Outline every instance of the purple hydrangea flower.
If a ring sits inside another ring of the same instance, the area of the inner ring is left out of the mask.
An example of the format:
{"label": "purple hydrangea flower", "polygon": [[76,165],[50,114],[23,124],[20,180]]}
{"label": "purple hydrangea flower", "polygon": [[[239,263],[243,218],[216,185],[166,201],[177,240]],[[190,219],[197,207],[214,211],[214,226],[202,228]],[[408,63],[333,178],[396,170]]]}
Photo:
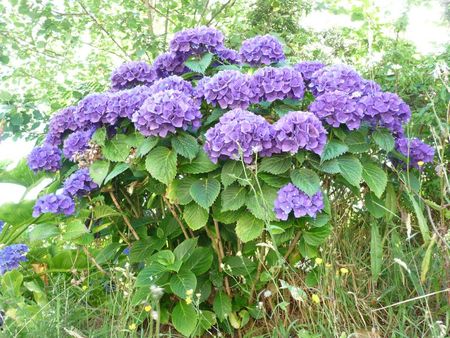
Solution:
{"label": "purple hydrangea flower", "polygon": [[310,82],[309,86],[313,94],[317,96],[327,92],[338,90],[356,96],[361,96],[363,85],[363,79],[354,69],[348,66],[340,64],[329,66],[320,69],[313,73]]}
{"label": "purple hydrangea flower", "polygon": [[44,213],[63,214],[67,216],[72,215],[75,211],[75,203],[73,199],[69,196],[65,194],[50,194],[42,196],[38,199],[33,209],[33,217],[37,217]]}
{"label": "purple hydrangea flower", "polygon": [[111,79],[111,90],[121,90],[137,86],[138,85],[150,85],[157,79],[157,75],[155,70],[149,65],[143,61],[134,61],[132,62],[124,63],[112,72]]}
{"label": "purple hydrangea flower", "polygon": [[145,86],[138,86],[131,89],[118,92],[111,95],[109,99],[107,108],[105,113],[103,117],[103,122],[112,125],[114,125],[119,118],[126,118],[131,119],[133,113],[137,111],[142,105],[145,100],[153,94],[149,87]]}
{"label": "purple hydrangea flower", "polygon": [[231,109],[236,108],[246,109],[251,103],[255,103],[258,99],[257,92],[256,83],[247,75],[234,70],[225,70],[217,73],[204,85],[204,92],[205,100],[209,103],[215,106],[219,105],[222,109],[229,108]]}
{"label": "purple hydrangea flower", "polygon": [[166,90],[154,94],[147,99],[139,110],[133,114],[132,119],[137,130],[146,136],[155,136],[166,137],[168,133],[175,133],[177,129],[187,129],[191,127],[195,129],[199,128],[201,124],[201,116],[199,102],[195,99],[188,96],[184,93],[176,90]]}
{"label": "purple hydrangea flower", "polygon": [[68,177],[64,183],[64,192],[71,196],[83,196],[89,194],[93,190],[98,188],[98,186],[92,179],[89,173],[89,168],[83,168],[78,170]]}
{"label": "purple hydrangea flower", "polygon": [[191,96],[194,94],[194,90],[192,84],[179,76],[174,75],[163,79],[161,79],[154,83],[150,88],[150,92],[155,93],[166,90],[175,90],[180,91],[186,94]]}
{"label": "purple hydrangea flower", "polygon": [[204,98],[205,94],[205,89],[206,83],[212,78],[205,76],[198,81],[196,86],[194,89],[194,95],[197,99],[201,99]]}
{"label": "purple hydrangea flower", "polygon": [[272,155],[274,131],[272,125],[261,116],[255,115],[254,113],[241,109],[234,109],[224,114],[216,125],[208,130],[205,135],[205,143],[204,148],[212,162],[216,163],[220,159],[227,159],[238,160],[242,157],[245,163],[251,163],[253,160],[253,155],[257,152],[259,157]]}
{"label": "purple hydrangea flower", "polygon": [[102,121],[108,105],[109,97],[112,93],[94,93],[87,96],[82,100],[79,103],[75,112],[75,121],[80,128],[84,128],[97,124]]}
{"label": "purple hydrangea flower", "polygon": [[49,144],[45,144],[40,147],[37,147],[33,149],[28,157],[28,165],[30,169],[36,172],[42,170],[51,172],[55,172],[61,168],[61,151],[55,146]]}
{"label": "purple hydrangea flower", "polygon": [[304,149],[312,151],[317,154],[321,154],[326,142],[326,138],[327,132],[318,118],[313,114],[309,112],[294,111],[285,115],[274,124],[275,134],[275,145],[278,152],[289,152],[293,154],[297,153],[300,149]]}
{"label": "purple hydrangea flower", "polygon": [[333,91],[331,92],[327,92],[317,97],[315,101],[310,105],[309,110],[314,114],[322,121],[336,128],[342,124],[347,126],[349,130],[359,129],[364,116],[364,111],[361,105],[354,99],[350,97],[347,93],[339,91]]}
{"label": "purple hydrangea flower", "polygon": [[265,101],[272,102],[276,100],[282,100],[287,98],[296,99],[303,99],[305,88],[301,73],[289,67],[280,68],[268,67],[264,67],[255,72],[252,80],[256,82],[256,85],[259,90],[258,96]]}
{"label": "purple hydrangea flower", "polygon": [[93,127],[92,129],[84,130],[77,131],[69,135],[64,142],[63,149],[63,153],[66,158],[70,160],[73,160],[74,155],[85,150],[89,147],[89,142],[95,130]]}
{"label": "purple hydrangea flower", "polygon": [[305,82],[305,83],[309,83],[311,80],[313,73],[325,67],[325,66],[326,65],[319,61],[305,61],[294,65],[293,68],[301,73]]}
{"label": "purple hydrangea flower", "polygon": [[0,276],[7,272],[18,268],[21,262],[27,261],[26,254],[29,250],[28,246],[24,244],[13,244],[0,249]]}
{"label": "purple hydrangea flower", "polygon": [[403,138],[403,137],[396,140],[396,149],[403,155],[409,159],[409,166],[421,169],[423,164],[433,162],[434,155],[435,151],[434,148],[417,138]]}
{"label": "purple hydrangea flower", "polygon": [[216,50],[216,54],[221,61],[231,64],[240,64],[241,62],[240,56],[238,52],[232,49],[227,48],[223,47]]}
{"label": "purple hydrangea flower", "polygon": [[283,51],[283,47],[279,41],[274,37],[270,35],[265,35],[263,36],[258,36],[243,41],[242,45],[239,52],[241,60],[253,66],[263,65],[267,65],[281,61],[285,60],[285,56]]}
{"label": "purple hydrangea flower", "polygon": [[187,56],[180,55],[173,53],[163,53],[156,58],[153,64],[153,68],[157,74],[158,78],[163,78],[167,77],[171,75],[182,75],[190,70],[183,64],[187,60]]}
{"label": "purple hydrangea flower", "polygon": [[[361,96],[368,95],[372,95],[378,92],[382,92],[381,88],[379,84],[371,80],[369,80],[363,79],[361,83]],[[353,97],[355,97],[355,94],[353,94]]]}
{"label": "purple hydrangea flower", "polygon": [[312,196],[310,196],[300,190],[290,182],[278,191],[278,195],[274,202],[274,211],[278,219],[283,220],[287,220],[291,212],[294,211],[294,217],[299,218],[307,215],[314,218],[316,217],[317,213],[324,209],[323,195],[320,191]]}
{"label": "purple hydrangea flower", "polygon": [[213,28],[203,26],[190,29],[187,29],[176,33],[170,43],[170,48],[171,52],[190,56],[191,55],[200,55],[206,52],[213,52],[217,49],[223,47],[224,37],[221,32]]}
{"label": "purple hydrangea flower", "polygon": [[5,222],[1,220],[0,221],[0,234],[2,232]]}
{"label": "purple hydrangea flower", "polygon": [[44,143],[50,144],[54,146],[59,146],[62,142],[63,136],[66,132],[70,131],[74,131],[77,129],[77,125],[74,120],[74,114],[76,107],[72,106],[63,109],[54,114],[50,119],[49,125],[49,129]]}

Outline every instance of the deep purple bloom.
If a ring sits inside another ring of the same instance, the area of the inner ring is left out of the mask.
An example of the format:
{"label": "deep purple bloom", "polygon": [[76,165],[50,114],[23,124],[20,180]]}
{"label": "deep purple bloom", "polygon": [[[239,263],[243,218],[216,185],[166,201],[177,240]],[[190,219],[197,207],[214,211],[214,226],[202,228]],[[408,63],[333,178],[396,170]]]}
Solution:
{"label": "deep purple bloom", "polygon": [[424,164],[433,162],[434,155],[435,151],[434,148],[417,138],[400,138],[396,140],[396,149],[403,155],[408,158],[408,162],[410,167],[421,169]]}
{"label": "deep purple bloom", "polygon": [[253,155],[257,152],[259,157],[272,155],[274,131],[272,125],[261,116],[255,115],[254,113],[241,109],[234,109],[223,115],[215,126],[207,131],[205,135],[205,143],[204,148],[212,162],[216,163],[220,159],[227,159],[238,160],[242,157],[245,163],[251,163],[253,160]]}
{"label": "deep purple bloom", "polygon": [[352,96],[358,97],[362,95],[362,91],[364,87],[363,78],[352,68],[348,66],[340,64],[329,66],[320,69],[313,73],[310,82],[309,86],[314,95],[317,96],[327,92],[331,92],[337,90],[344,92]]}
{"label": "deep purple bloom", "polygon": [[74,120],[74,113],[77,107],[71,106],[59,111],[50,117],[49,128],[44,144],[45,142],[54,146],[59,146],[62,142],[64,134],[69,131],[74,131],[77,129],[77,125]]}
{"label": "deep purple bloom", "polygon": [[207,102],[215,106],[219,105],[222,109],[229,108],[229,109],[238,108],[246,109],[251,103],[256,103],[258,99],[258,93],[255,82],[251,80],[250,76],[246,75],[234,70],[224,70],[226,71],[221,71],[214,75],[204,86],[204,95]]}
{"label": "deep purple bloom", "polygon": [[138,86],[131,89],[117,92],[110,95],[107,106],[106,111],[102,119],[103,122],[107,124],[112,125],[116,124],[120,118],[126,118],[131,119],[132,114],[140,108],[145,100],[152,94],[150,87],[144,86]]}
{"label": "deep purple bloom", "polygon": [[294,111],[285,115],[274,124],[275,134],[275,145],[278,152],[289,152],[293,154],[297,153],[300,149],[304,149],[312,151],[317,154],[321,154],[326,142],[326,137],[327,133],[319,119],[313,114],[309,112]]}
{"label": "deep purple bloom", "polygon": [[216,54],[221,61],[231,64],[239,64],[241,63],[241,59],[239,53],[235,50],[224,47],[217,50],[216,49]]}
{"label": "deep purple bloom", "polygon": [[24,244],[13,244],[0,249],[0,275],[3,275],[5,272],[13,270],[18,268],[21,262],[27,261],[26,254],[29,250],[28,246]]}
{"label": "deep purple bloom", "polygon": [[176,53],[190,56],[193,55],[200,55],[206,52],[215,52],[216,49],[223,47],[224,37],[221,32],[213,28],[203,26],[177,32],[170,42],[170,51]]}
{"label": "deep purple bloom", "polygon": [[334,91],[330,92],[327,92],[317,97],[315,101],[310,105],[309,110],[314,114],[322,121],[336,128],[342,124],[347,126],[351,130],[358,129],[360,126],[364,116],[364,111],[356,99],[351,98],[347,93],[339,91]]}
{"label": "deep purple bloom", "polygon": [[71,196],[84,196],[88,194],[93,190],[98,188],[98,186],[92,179],[89,173],[89,168],[83,168],[78,170],[68,177],[64,183],[64,192]]}
{"label": "deep purple bloom", "polygon": [[163,79],[161,79],[154,83],[149,89],[152,94],[162,91],[167,90],[177,90],[182,92],[193,97],[194,91],[192,84],[179,76],[174,75]]}
{"label": "deep purple bloom", "polygon": [[182,55],[178,55],[174,53],[168,53],[164,53],[158,56],[155,60],[152,66],[156,73],[159,78],[163,78],[167,77],[171,75],[181,75],[190,71],[184,64],[188,57]]}
{"label": "deep purple bloom", "polygon": [[45,144],[40,147],[37,147],[33,149],[28,157],[28,165],[30,169],[36,172],[42,170],[51,172],[55,172],[61,168],[61,150],[57,147],[49,144]]}
{"label": "deep purple bloom", "polygon": [[319,61],[305,61],[294,65],[293,68],[298,71],[300,71],[302,75],[305,82],[305,83],[309,83],[312,77],[312,74],[316,71],[321,69],[325,67],[325,66],[326,65]]}
{"label": "deep purple bloom", "polygon": [[79,103],[75,112],[75,121],[80,128],[87,128],[93,125],[100,123],[102,120],[106,111],[109,99],[110,93],[94,93],[87,96],[82,100]]}
{"label": "deep purple bloom", "polygon": [[258,95],[261,100],[271,102],[288,98],[295,99],[303,99],[305,88],[301,73],[289,67],[278,68],[270,67],[264,67],[255,72],[252,79],[255,82],[259,92]]}
{"label": "deep purple bloom", "polygon": [[95,130],[93,127],[92,129],[84,130],[77,131],[69,135],[64,142],[63,149],[63,153],[66,158],[72,161],[75,154],[85,151],[89,146],[89,142]]}
{"label": "deep purple bloom", "polygon": [[201,124],[201,117],[200,108],[198,100],[190,97],[184,93],[176,90],[165,90],[154,94],[147,99],[138,111],[133,114],[132,119],[137,130],[146,136],[155,136],[166,137],[168,133],[175,133],[177,129],[187,129],[191,127],[195,129],[199,128]]}
{"label": "deep purple bloom", "polygon": [[293,210],[295,218],[299,218],[307,215],[314,218],[316,217],[317,213],[324,209],[323,196],[321,190],[312,196],[310,196],[300,190],[290,182],[278,191],[278,195],[274,202],[274,211],[278,219],[286,221]]}
{"label": "deep purple bloom", "polygon": [[283,51],[283,47],[279,41],[273,36],[269,35],[262,36],[258,36],[243,41],[242,45],[239,52],[241,61],[249,64],[253,66],[263,65],[267,65],[281,61],[285,60],[285,56]]}
{"label": "deep purple bloom", "polygon": [[67,216],[72,215],[75,211],[75,203],[73,199],[69,196],[65,194],[50,194],[42,196],[38,199],[33,209],[33,217],[37,217],[44,213],[63,214]]}
{"label": "deep purple bloom", "polygon": [[112,72],[111,79],[111,90],[121,90],[137,86],[138,85],[151,85],[157,78],[156,72],[150,65],[143,61],[134,61],[132,62],[124,63]]}

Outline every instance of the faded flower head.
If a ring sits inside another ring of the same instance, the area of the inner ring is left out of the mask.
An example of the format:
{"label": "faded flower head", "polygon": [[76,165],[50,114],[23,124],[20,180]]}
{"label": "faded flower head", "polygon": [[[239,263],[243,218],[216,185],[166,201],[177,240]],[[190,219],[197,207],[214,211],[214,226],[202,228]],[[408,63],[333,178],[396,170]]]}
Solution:
{"label": "faded flower head", "polygon": [[33,149],[28,157],[28,165],[30,169],[36,172],[42,170],[51,172],[55,172],[61,168],[61,151],[58,147],[48,144],[44,144],[41,146]]}
{"label": "faded flower head", "polygon": [[326,137],[327,133],[319,119],[313,114],[309,112],[294,111],[285,115],[274,124],[275,134],[275,139],[274,141],[277,152],[288,152],[293,154],[297,153],[300,149],[304,149],[312,151],[317,154],[321,154],[326,142]]}
{"label": "faded flower head", "polygon": [[98,188],[98,186],[92,179],[89,173],[89,168],[83,168],[78,170],[68,177],[64,183],[64,192],[71,196],[83,196],[89,194],[93,190]]}
{"label": "faded flower head", "polygon": [[24,244],[13,244],[0,249],[0,276],[7,272],[18,268],[21,262],[27,261],[26,254],[29,250],[28,246]]}
{"label": "faded flower head", "polygon": [[252,79],[255,82],[259,92],[258,95],[261,100],[271,102],[288,98],[295,99],[303,99],[305,88],[301,73],[289,67],[278,68],[270,67],[264,67],[255,72]]}
{"label": "faded flower head", "polygon": [[324,209],[323,196],[320,191],[312,196],[310,196],[300,190],[290,182],[278,191],[277,197],[274,202],[274,211],[278,219],[283,220],[287,220],[291,212],[293,212],[296,219],[307,215],[315,218],[318,212]]}
{"label": "faded flower head", "polygon": [[111,90],[121,90],[130,88],[134,87],[138,85],[150,85],[156,80],[157,76],[156,72],[150,65],[143,61],[134,61],[125,63],[120,66],[112,72],[111,79]]}
{"label": "faded flower head", "polygon": [[168,133],[175,133],[177,129],[181,129],[186,130],[190,127],[196,129],[200,127],[201,123],[201,116],[199,104],[196,100],[177,90],[165,90],[154,94],[147,99],[139,110],[133,114],[132,119],[135,125],[136,129],[146,136],[155,136],[166,137]]}
{"label": "faded flower head", "polygon": [[435,152],[434,148],[417,138],[403,138],[403,137],[396,140],[396,149],[403,155],[408,158],[409,164],[410,167],[414,167],[418,169],[421,169],[425,163],[429,163],[433,162]]}
{"label": "faded flower head", "polygon": [[62,142],[64,134],[69,131],[74,131],[77,129],[77,125],[74,120],[74,113],[77,107],[71,106],[59,111],[53,115],[50,119],[49,125],[49,129],[44,143],[50,144],[54,146],[59,146]]}
{"label": "faded flower head", "polygon": [[79,103],[74,114],[74,119],[77,124],[79,128],[86,128],[92,125],[98,124],[102,121],[103,117],[106,112],[110,93],[94,93],[87,96],[82,100]]}
{"label": "faded flower head", "polygon": [[33,217],[37,217],[45,213],[71,215],[75,212],[75,203],[73,199],[69,196],[65,194],[50,194],[42,196],[38,199],[33,209]]}
{"label": "faded flower head", "polygon": [[173,53],[167,52],[169,53],[164,53],[158,56],[155,60],[153,64],[153,68],[157,74],[158,78],[163,78],[167,77],[171,75],[181,75],[184,73],[189,72],[189,69],[183,63],[187,60],[186,56],[180,55]]}
{"label": "faded flower head", "polygon": [[326,65],[319,61],[305,61],[294,65],[293,68],[301,73],[305,82],[309,83],[312,77],[313,73],[325,67],[325,66]]}
{"label": "faded flower head", "polygon": [[271,124],[262,117],[248,111],[241,109],[235,109],[228,112],[222,116],[217,124],[206,132],[205,137],[206,138],[204,148],[212,162],[216,163],[220,159],[227,159],[238,160],[242,157],[245,163],[249,164],[253,161],[254,155],[257,152],[259,157],[264,156],[269,156],[272,154],[274,129]]}
{"label": "faded flower head", "polygon": [[269,35],[262,36],[258,36],[243,41],[242,45],[239,52],[241,61],[249,64],[253,66],[262,65],[270,65],[270,64],[285,60],[285,56],[283,51],[283,47],[279,41],[273,36]]}
{"label": "faded flower head", "polygon": [[63,149],[63,153],[66,158],[73,161],[75,155],[84,151],[89,148],[89,142],[95,130],[96,129],[92,128],[87,130],[80,130],[73,133],[68,136],[64,142]]}
{"label": "faded flower head", "polygon": [[222,33],[216,29],[204,26],[184,30],[176,33],[170,43],[170,51],[176,53],[186,55],[200,55],[206,52],[213,52],[217,49],[223,47],[224,37]]}

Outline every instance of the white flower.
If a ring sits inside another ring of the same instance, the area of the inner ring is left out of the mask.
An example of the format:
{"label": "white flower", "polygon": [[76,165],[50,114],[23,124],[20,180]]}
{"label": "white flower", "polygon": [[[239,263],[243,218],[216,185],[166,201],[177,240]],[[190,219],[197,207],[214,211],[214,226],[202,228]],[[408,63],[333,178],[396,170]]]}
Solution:
{"label": "white flower", "polygon": [[264,291],[263,295],[266,299],[267,298],[272,296],[272,292],[270,290],[265,290],[267,291]]}

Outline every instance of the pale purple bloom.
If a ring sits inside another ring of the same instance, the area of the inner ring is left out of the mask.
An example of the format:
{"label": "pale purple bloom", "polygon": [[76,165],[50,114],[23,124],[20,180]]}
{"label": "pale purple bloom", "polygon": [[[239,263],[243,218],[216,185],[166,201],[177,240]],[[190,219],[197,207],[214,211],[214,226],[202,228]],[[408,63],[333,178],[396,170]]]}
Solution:
{"label": "pale purple bloom", "polygon": [[261,116],[255,115],[254,113],[241,109],[235,109],[224,114],[216,125],[208,130],[205,135],[205,143],[204,148],[212,162],[216,163],[220,159],[227,159],[238,160],[242,157],[245,163],[251,163],[256,152],[259,157],[272,155],[273,143],[273,137],[274,131],[272,125]]}
{"label": "pale purple bloom", "polygon": [[313,94],[317,96],[327,92],[331,92],[337,90],[344,92],[355,97],[361,96],[364,85],[363,78],[352,68],[346,65],[339,64],[335,65],[329,66],[320,69],[313,73],[310,82],[309,86]]}
{"label": "pale purple bloom", "polygon": [[316,217],[317,213],[324,209],[323,196],[321,190],[312,196],[310,196],[300,190],[290,182],[278,191],[278,195],[274,202],[274,211],[278,220],[287,220],[291,212],[293,212],[296,219],[307,215],[314,218]]}
{"label": "pale purple bloom", "polygon": [[215,52],[216,49],[223,47],[224,37],[222,33],[216,29],[204,26],[184,30],[176,33],[170,43],[170,51],[178,54],[189,55],[200,55],[206,52]]}
{"label": "pale purple bloom", "polygon": [[285,56],[283,51],[283,47],[279,41],[273,36],[269,35],[265,35],[263,36],[258,36],[243,41],[242,45],[239,52],[241,61],[249,64],[253,66],[262,65],[267,65],[285,60]]}
{"label": "pale purple bloom", "polygon": [[205,76],[198,81],[196,86],[194,89],[194,95],[197,99],[201,99],[204,98],[205,93],[205,89],[206,83],[212,78]]}
{"label": "pale purple bloom", "polygon": [[45,213],[59,214],[63,214],[67,216],[72,215],[75,211],[75,203],[73,199],[69,196],[65,194],[49,194],[43,196],[38,199],[33,209],[33,217],[37,217]]}
{"label": "pale purple bloom", "polygon": [[44,143],[50,144],[54,146],[59,146],[62,142],[64,134],[69,131],[75,131],[78,127],[74,120],[74,113],[77,107],[71,106],[66,108],[65,108],[52,115],[50,119],[49,125],[49,129],[45,139]]}
{"label": "pale purple bloom", "polygon": [[171,89],[172,90],[177,90],[191,96],[194,94],[194,90],[192,84],[179,76],[174,75],[163,79],[161,79],[154,83],[150,88],[150,92],[154,94],[158,92]]}
{"label": "pale purple bloom", "polygon": [[[423,164],[433,162],[434,155],[435,151],[434,148],[417,138],[400,138],[396,140],[396,149],[403,155],[408,158],[408,162],[410,167],[414,167],[420,169],[422,168]],[[424,162],[422,163],[419,166],[419,162]]]}
{"label": "pale purple bloom", "polygon": [[104,117],[104,115],[106,112],[109,99],[110,93],[94,93],[90,94],[80,101],[74,114],[75,121],[80,128],[87,128],[93,125],[100,123]]}
{"label": "pale purple bloom", "polygon": [[274,124],[275,134],[275,145],[277,152],[288,152],[293,154],[297,153],[300,149],[305,149],[320,155],[325,145],[327,133],[319,119],[313,114],[309,112],[293,111],[295,112],[290,112],[282,117]]}
{"label": "pale purple bloom", "polygon": [[80,130],[73,133],[68,136],[64,142],[63,149],[63,153],[66,158],[72,161],[75,154],[85,151],[89,146],[89,142],[95,130],[94,128],[86,130]]}
{"label": "pale purple bloom", "polygon": [[252,79],[255,82],[258,89],[258,95],[261,100],[271,102],[288,98],[295,99],[303,99],[305,88],[301,73],[289,67],[278,68],[270,67],[264,67],[255,72]]}
{"label": "pale purple bloom", "polygon": [[302,75],[305,82],[305,83],[309,83],[312,77],[313,73],[325,67],[325,66],[326,65],[319,61],[305,61],[294,65],[293,68],[298,71],[300,71]]}
{"label": "pale purple bloom", "polygon": [[198,129],[201,124],[201,117],[200,108],[198,100],[190,97],[184,93],[176,90],[165,90],[154,94],[147,99],[138,111],[133,114],[132,119],[137,130],[146,136],[155,136],[166,137],[168,133],[175,133],[177,129],[187,130],[189,128]]}
{"label": "pale purple bloom", "polygon": [[65,180],[64,185],[64,192],[71,196],[83,196],[89,194],[93,190],[98,188],[98,186],[92,179],[89,173],[89,168],[82,168],[75,172]]}
{"label": "pale purple bloom", "polygon": [[159,78],[163,78],[167,77],[171,75],[181,75],[190,71],[184,64],[188,57],[182,55],[178,55],[174,53],[168,53],[164,53],[158,56],[155,60],[152,66],[156,73]]}
{"label": "pale purple bloom", "polygon": [[28,246],[24,244],[13,244],[0,249],[0,275],[6,274],[4,273],[18,268],[21,262],[27,261],[26,254],[29,250]]}
{"label": "pale purple bloom", "polygon": [[112,90],[121,90],[126,89],[140,85],[150,85],[156,80],[157,76],[156,72],[150,65],[143,61],[134,61],[125,63],[120,66],[114,70],[111,76],[111,86]]}
{"label": "pale purple bloom", "polygon": [[239,53],[235,50],[224,47],[217,50],[216,49],[216,54],[219,58],[221,61],[226,62],[230,64],[239,64],[241,63],[241,59]]}
{"label": "pale purple bloom", "polygon": [[43,144],[41,147],[37,147],[33,149],[28,157],[28,165],[30,169],[36,172],[42,170],[51,172],[55,172],[61,168],[61,151],[58,147],[48,144]]}

